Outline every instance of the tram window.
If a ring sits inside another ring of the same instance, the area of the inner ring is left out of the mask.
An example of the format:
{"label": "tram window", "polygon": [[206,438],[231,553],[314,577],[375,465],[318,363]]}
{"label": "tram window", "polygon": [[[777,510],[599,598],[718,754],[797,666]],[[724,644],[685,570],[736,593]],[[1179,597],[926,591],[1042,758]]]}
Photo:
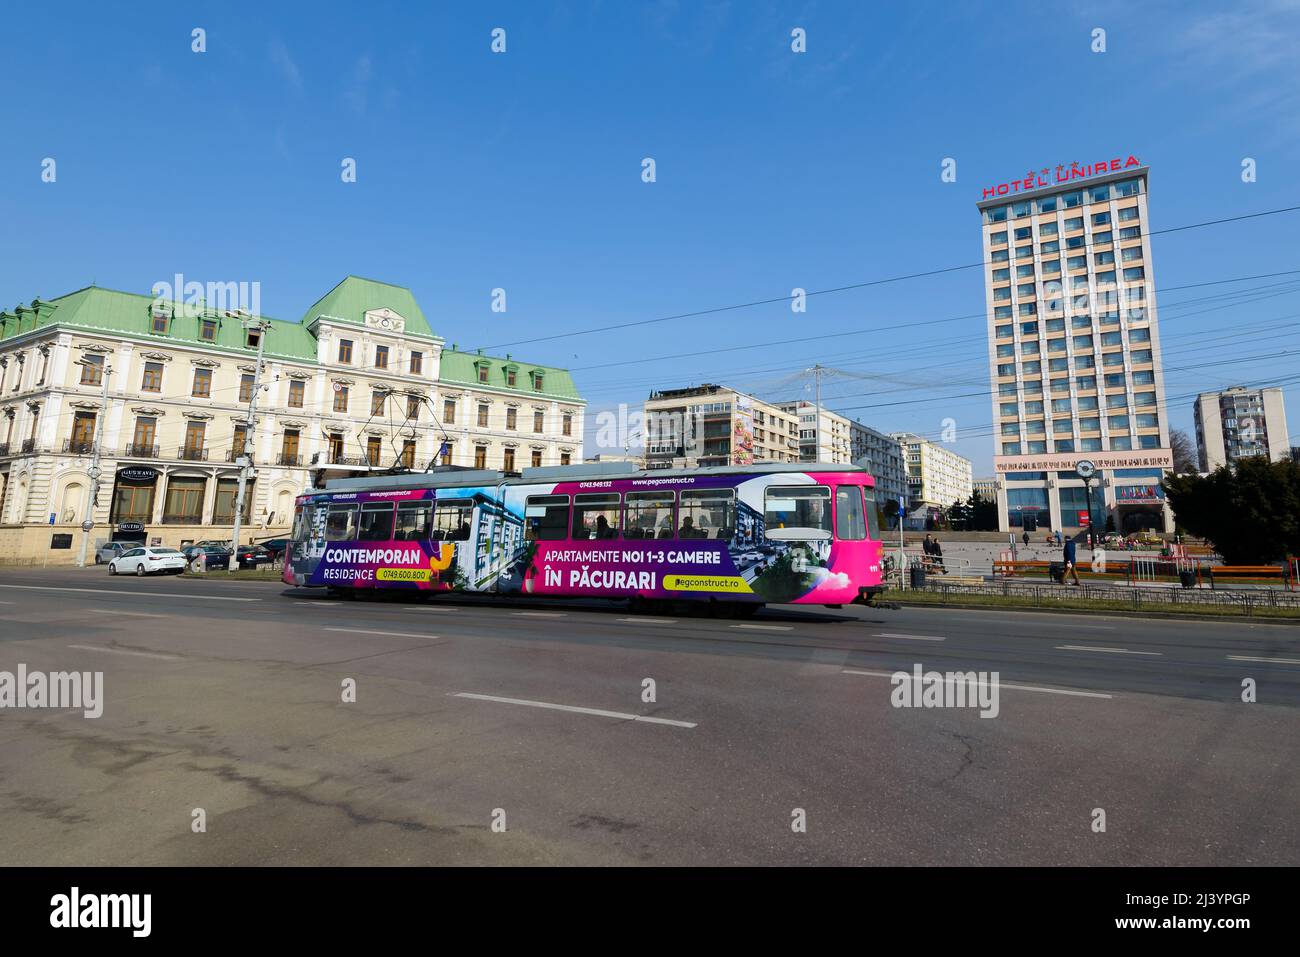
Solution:
{"label": "tram window", "polygon": [[880,528],[875,489],[864,486],[863,491],[866,504],[866,512],[869,536],[872,540],[881,541]]}
{"label": "tram window", "polygon": [[426,540],[429,536],[432,504],[427,501],[398,503],[394,539],[402,541]]}
{"label": "tram window", "polygon": [[305,507],[300,505],[295,508],[293,524],[291,535],[291,540],[296,541],[302,541],[306,540],[307,536],[306,532],[309,525],[308,514],[309,507]]}
{"label": "tram window", "polygon": [[362,505],[358,530],[357,539],[361,541],[387,541],[392,540],[394,508],[392,502]]}
{"label": "tram window", "polygon": [[474,502],[468,499],[448,499],[436,501],[433,516],[433,529],[429,538],[438,541],[467,541],[471,538],[472,520]]}
{"label": "tram window", "polygon": [[866,536],[866,525],[862,497],[862,487],[858,485],[839,485],[836,490],[836,511],[835,516],[836,538],[843,540],[863,540]]}
{"label": "tram window", "polygon": [[325,535],[325,541],[347,541],[355,538],[357,509],[356,505],[332,505],[328,507]]}
{"label": "tram window", "polygon": [[565,495],[549,495],[547,496],[531,496],[526,499],[525,519],[527,540],[537,540],[548,541],[565,539],[569,531],[569,497]]}
{"label": "tram window", "polygon": [[770,540],[827,540],[831,538],[830,489],[824,486],[791,486],[787,487],[769,486],[765,492],[764,534]]}
{"label": "tram window", "polygon": [[680,523],[679,537],[683,539],[693,538],[702,539],[728,539],[733,535],[736,524],[735,493],[733,489],[699,489],[695,490],[683,490],[680,495],[679,519]]}
{"label": "tram window", "polygon": [[675,494],[671,491],[632,492],[626,495],[624,538],[631,539],[675,538],[674,507]]}
{"label": "tram window", "polygon": [[605,539],[618,538],[620,497],[617,493],[575,494],[573,513],[572,538],[576,540]]}

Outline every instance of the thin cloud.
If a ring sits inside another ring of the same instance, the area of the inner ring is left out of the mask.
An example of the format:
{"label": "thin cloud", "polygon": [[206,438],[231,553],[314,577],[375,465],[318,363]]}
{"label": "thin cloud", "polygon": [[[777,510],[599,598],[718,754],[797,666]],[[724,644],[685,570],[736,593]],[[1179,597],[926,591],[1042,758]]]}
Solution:
{"label": "thin cloud", "polygon": [[297,91],[303,91],[303,80],[298,67],[283,42],[277,39],[272,42],[270,48],[270,60],[280,70],[286,81]]}

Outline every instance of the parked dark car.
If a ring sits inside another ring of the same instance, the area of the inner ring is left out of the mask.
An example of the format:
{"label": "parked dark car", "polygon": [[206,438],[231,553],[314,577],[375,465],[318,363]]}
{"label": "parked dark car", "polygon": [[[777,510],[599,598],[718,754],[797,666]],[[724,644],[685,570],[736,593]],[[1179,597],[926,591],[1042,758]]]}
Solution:
{"label": "parked dark car", "polygon": [[218,545],[206,544],[188,545],[181,550],[192,569],[200,554],[203,555],[206,570],[228,570],[231,554],[229,549]]}
{"label": "parked dark car", "polygon": [[273,561],[271,554],[268,550],[260,545],[243,545],[238,548],[238,564],[241,569],[255,569],[270,565]]}
{"label": "parked dark car", "polygon": [[259,546],[267,550],[270,554],[274,562],[278,562],[282,561],[286,550],[291,540],[286,537],[279,537],[255,543]]}

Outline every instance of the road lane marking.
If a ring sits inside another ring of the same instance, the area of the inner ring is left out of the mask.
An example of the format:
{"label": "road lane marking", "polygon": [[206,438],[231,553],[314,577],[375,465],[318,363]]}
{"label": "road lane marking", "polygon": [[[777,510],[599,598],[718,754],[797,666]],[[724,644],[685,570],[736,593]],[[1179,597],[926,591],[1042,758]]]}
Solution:
{"label": "road lane marking", "polygon": [[[999,680],[998,687],[1004,689],[1022,690],[1071,696],[1111,699],[1113,695],[1103,693],[1034,686],[1027,686],[1003,682]],[[853,669],[842,669],[842,674],[893,678],[895,674],[902,674],[910,680],[914,680],[914,674],[910,672],[892,672],[872,671]]]}
{"label": "road lane marking", "polygon": [[1136,651],[1120,648],[1100,646],[1064,645],[1054,647],[1058,650],[1084,651],[1108,653],[1151,656],[1163,656],[1163,653],[1143,651]]}
{"label": "road lane marking", "polygon": [[943,641],[947,638],[936,636],[927,636],[897,633],[879,633],[872,636],[880,638],[901,639],[932,641]]}
{"label": "road lane marking", "polygon": [[774,625],[762,624],[734,624],[729,627],[737,629],[754,630],[788,631],[793,630],[793,626]]}
{"label": "road lane marking", "polygon": [[653,618],[632,617],[615,619],[620,622],[654,624],[675,624],[679,620],[673,619]]}
{"label": "road lane marking", "polygon": [[559,617],[565,617],[568,613],[544,611],[516,611],[509,613],[514,616],[537,617],[544,617],[548,618]]}
{"label": "road lane marking", "polygon": [[611,711],[529,700],[462,692],[452,695],[458,697],[576,713],[687,728],[695,728],[697,723]]}
{"label": "road lane marking", "polygon": [[438,636],[430,635],[373,630],[347,628],[327,627],[325,631],[344,633],[350,634],[373,635],[392,637],[410,638],[430,640],[436,640]]}
{"label": "road lane marking", "polygon": [[113,609],[94,608],[85,610],[92,613],[115,615],[123,615],[135,617],[162,618],[174,617],[175,616],[153,613],[146,613]]}
{"label": "road lane marking", "polygon": [[1273,658],[1227,655],[1228,660],[1251,662],[1276,663],[1300,665],[1300,659]]}
{"label": "road lane marking", "polygon": [[427,605],[425,606],[419,606],[407,607],[403,610],[414,612],[419,611],[455,612],[460,610],[454,606],[438,605]]}
{"label": "road lane marking", "polygon": [[5,584],[0,584],[0,588],[31,590],[46,590],[113,595],[117,596],[124,595],[150,597],[242,602],[258,602],[264,599],[241,597],[197,595],[178,593],[165,593],[143,592],[114,589],[101,589],[55,586],[40,586]]}
{"label": "road lane marking", "polygon": [[160,660],[181,660],[179,656],[143,652],[100,646],[74,644],[66,647],[73,649],[155,659]]}

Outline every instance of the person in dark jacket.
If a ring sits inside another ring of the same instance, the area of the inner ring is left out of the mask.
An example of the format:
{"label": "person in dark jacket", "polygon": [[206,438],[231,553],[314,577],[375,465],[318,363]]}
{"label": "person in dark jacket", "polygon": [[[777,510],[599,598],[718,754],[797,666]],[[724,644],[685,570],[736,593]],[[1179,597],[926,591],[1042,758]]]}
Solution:
{"label": "person in dark jacket", "polygon": [[[1065,575],[1072,576],[1074,585],[1079,586],[1081,585],[1076,566],[1077,558],[1076,542],[1072,539],[1067,539],[1064,544],[1063,553],[1063,557],[1065,565]],[[1064,584],[1064,575],[1062,581]]]}

